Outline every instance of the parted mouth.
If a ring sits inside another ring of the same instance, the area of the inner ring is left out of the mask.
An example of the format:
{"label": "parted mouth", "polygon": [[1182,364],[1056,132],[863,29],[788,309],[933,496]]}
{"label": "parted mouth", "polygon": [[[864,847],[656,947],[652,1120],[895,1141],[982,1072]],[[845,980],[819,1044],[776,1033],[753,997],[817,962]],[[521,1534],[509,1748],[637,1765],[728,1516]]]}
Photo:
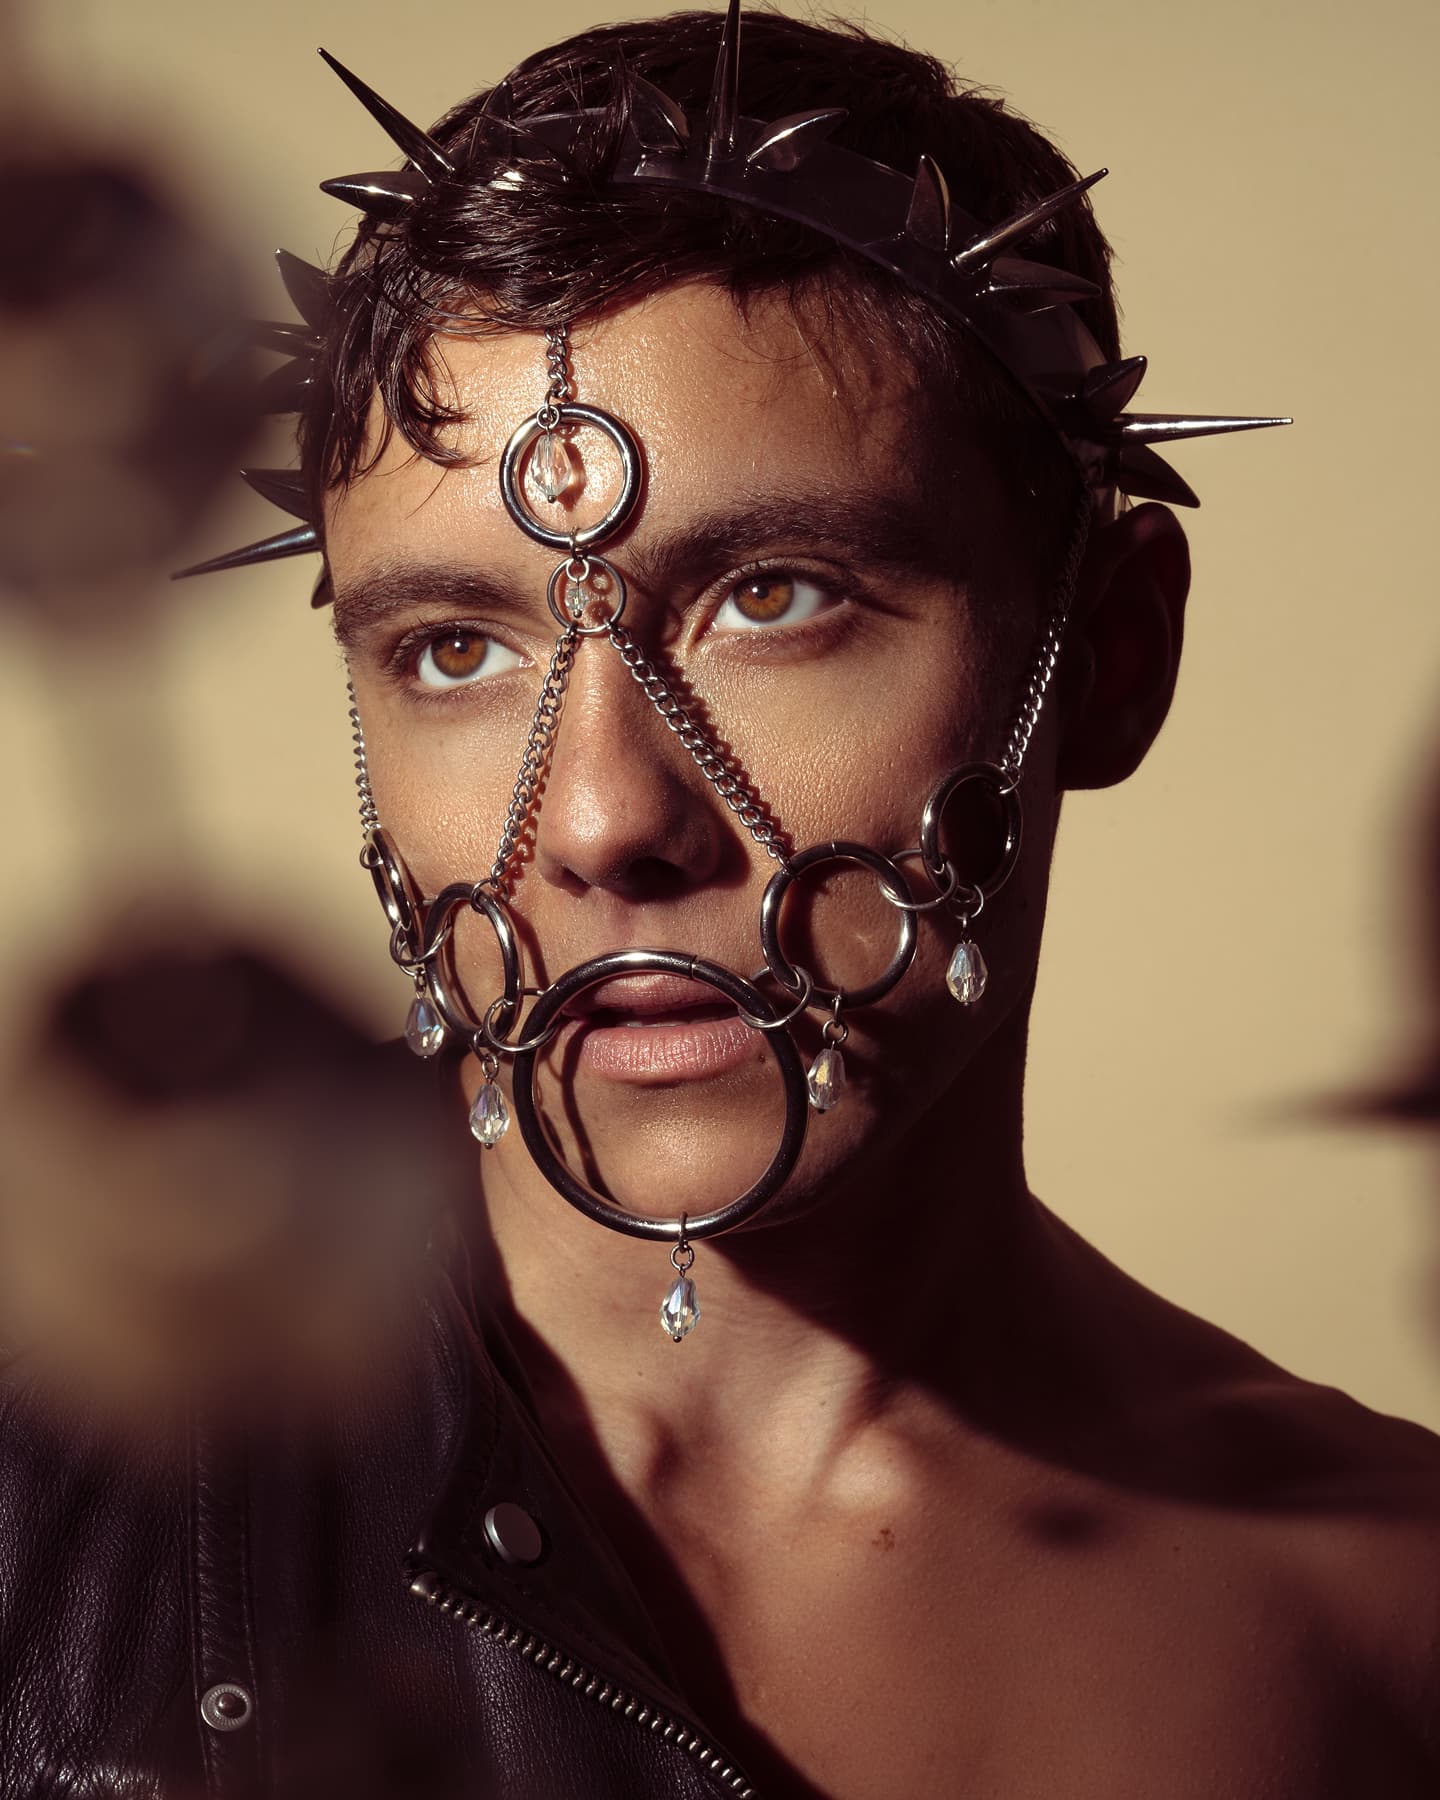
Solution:
{"label": "parted mouth", "polygon": [[596,1027],[649,1026],[701,1023],[735,1016],[735,1007],[707,983],[661,974],[614,977],[579,996],[566,1007],[567,1014]]}

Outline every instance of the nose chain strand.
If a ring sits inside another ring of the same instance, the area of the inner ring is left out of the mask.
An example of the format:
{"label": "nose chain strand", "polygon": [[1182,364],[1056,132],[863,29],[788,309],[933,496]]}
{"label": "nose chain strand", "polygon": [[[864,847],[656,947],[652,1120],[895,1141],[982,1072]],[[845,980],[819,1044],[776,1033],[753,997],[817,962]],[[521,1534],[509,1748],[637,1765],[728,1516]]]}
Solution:
{"label": "nose chain strand", "polygon": [[579,632],[572,624],[557,640],[542,688],[513,788],[508,812],[487,885],[498,897],[507,898],[512,888],[526,832],[535,814],[560,720],[564,693],[579,641]]}

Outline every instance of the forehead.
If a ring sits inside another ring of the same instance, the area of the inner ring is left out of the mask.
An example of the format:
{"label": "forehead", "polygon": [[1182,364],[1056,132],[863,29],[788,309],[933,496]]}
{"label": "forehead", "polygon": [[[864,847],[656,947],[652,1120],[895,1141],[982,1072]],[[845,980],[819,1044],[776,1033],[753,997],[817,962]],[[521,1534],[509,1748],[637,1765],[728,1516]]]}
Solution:
{"label": "forehead", "polygon": [[[571,330],[572,398],[615,414],[640,441],[645,464],[645,498],[636,531],[653,515],[671,519],[713,505],[718,496],[743,485],[838,495],[858,489],[898,491],[913,485],[914,462],[894,453],[916,413],[912,372],[888,345],[880,352],[843,324],[777,296],[761,296],[744,308],[713,285],[698,283],[667,289]],[[462,461],[447,471],[416,457],[399,432],[392,432],[375,467],[330,499],[326,540],[332,560],[353,566],[437,535],[515,533],[500,500],[495,470],[515,426],[533,416],[546,394],[545,340],[541,332],[487,331],[434,340],[432,355],[441,397],[462,415],[445,436]],[[585,430],[578,443],[588,481],[565,528],[582,526],[604,509],[619,473],[600,435]],[[371,425],[377,434],[383,417],[376,400]]]}

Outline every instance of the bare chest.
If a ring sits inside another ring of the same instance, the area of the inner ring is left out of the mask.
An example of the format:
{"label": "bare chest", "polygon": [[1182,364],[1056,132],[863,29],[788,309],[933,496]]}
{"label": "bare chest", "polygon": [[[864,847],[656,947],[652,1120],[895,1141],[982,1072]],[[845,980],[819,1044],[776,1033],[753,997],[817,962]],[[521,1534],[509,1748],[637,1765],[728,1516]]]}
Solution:
{"label": "bare chest", "polygon": [[895,1800],[902,1796],[1003,1796],[1003,1800],[1279,1800],[1346,1800],[1363,1790],[1406,1800],[1432,1791],[1392,1715],[1317,1632],[1288,1587],[1241,1538],[1177,1521],[1057,1517],[1010,1521],[1008,1530],[903,1533],[896,1525],[766,1544],[758,1533],[742,1551],[693,1550],[686,1563],[697,1612],[676,1659],[699,1708],[749,1773],[761,1800]]}

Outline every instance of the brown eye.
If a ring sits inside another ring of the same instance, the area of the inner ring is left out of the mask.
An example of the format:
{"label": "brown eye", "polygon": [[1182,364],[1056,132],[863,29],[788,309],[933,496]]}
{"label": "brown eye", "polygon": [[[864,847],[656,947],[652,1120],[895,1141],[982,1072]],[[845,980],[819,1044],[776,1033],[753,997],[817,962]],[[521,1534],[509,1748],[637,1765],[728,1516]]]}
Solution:
{"label": "brown eye", "polygon": [[812,581],[782,572],[752,575],[734,584],[715,616],[714,625],[718,631],[746,631],[773,624],[797,625],[806,621],[833,603],[831,594]]}
{"label": "brown eye", "polygon": [[522,657],[479,632],[459,629],[448,631],[425,644],[417,660],[416,673],[421,684],[431,688],[457,687],[521,665]]}
{"label": "brown eye", "polygon": [[769,623],[782,616],[794,601],[795,583],[785,578],[763,578],[752,579],[738,585],[733,591],[735,605],[742,617],[756,623]]}

